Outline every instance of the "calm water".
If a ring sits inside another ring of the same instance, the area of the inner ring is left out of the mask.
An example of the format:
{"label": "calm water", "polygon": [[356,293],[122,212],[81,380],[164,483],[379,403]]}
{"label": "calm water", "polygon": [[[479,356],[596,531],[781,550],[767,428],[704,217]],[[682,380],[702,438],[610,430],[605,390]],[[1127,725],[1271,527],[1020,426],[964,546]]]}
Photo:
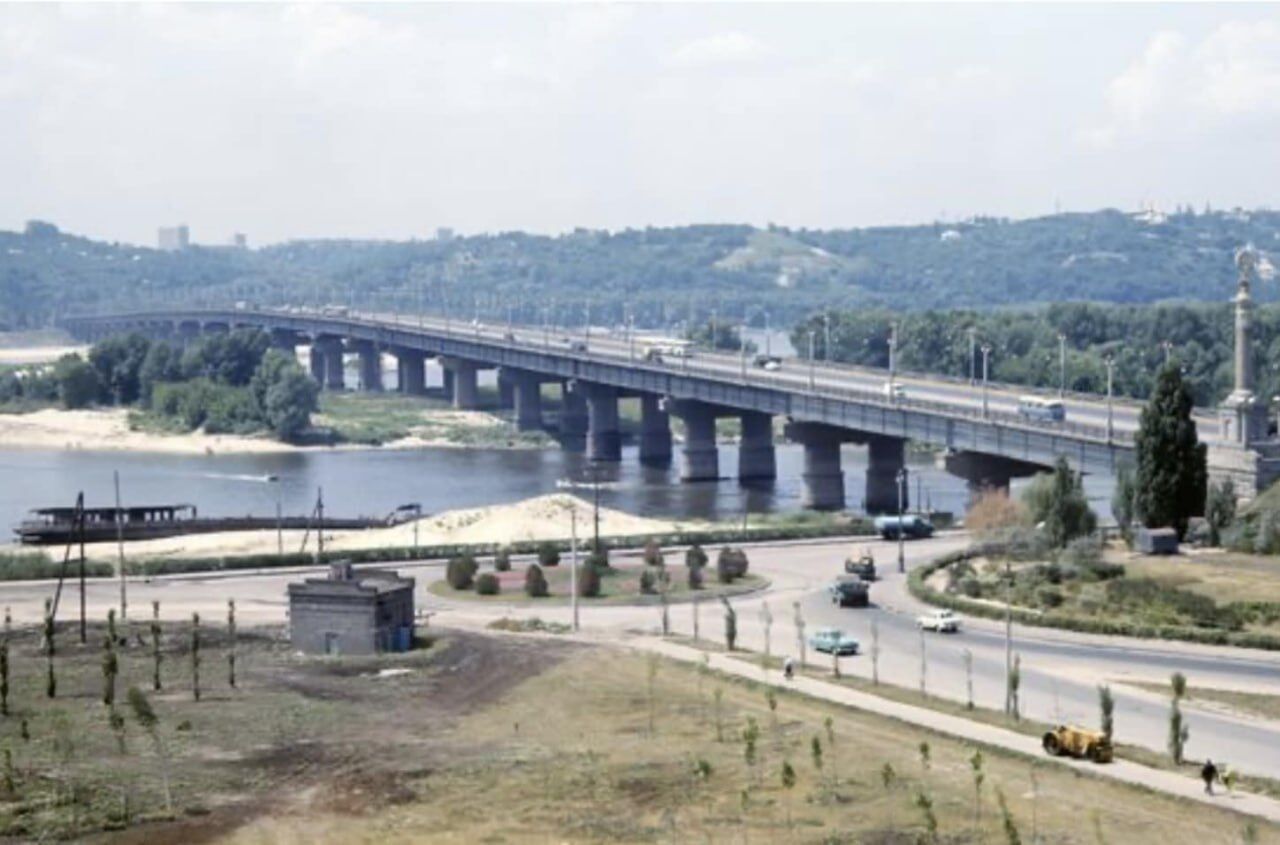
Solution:
{"label": "calm water", "polygon": [[[399,505],[418,501],[427,513],[513,501],[563,490],[567,483],[582,482],[590,471],[582,456],[555,449],[519,451],[498,450],[426,449],[410,451],[322,451],[268,455],[169,455],[115,452],[0,450],[0,526],[11,526],[31,507],[73,504],[77,491],[84,490],[88,506],[113,505],[112,472],[119,470],[124,504],[193,503],[206,515],[274,515],[277,485],[265,481],[270,474],[280,477],[279,491],[286,514],[301,514],[311,510],[318,487],[323,487],[327,513],[337,516],[385,515]],[[666,470],[640,467],[634,448],[625,448],[622,463],[601,468],[601,504],[644,515],[672,517],[735,518],[746,509],[755,514],[800,509],[802,449],[784,444],[777,449],[779,477],[771,486],[744,488],[736,480],[737,447],[721,446],[721,482],[680,484],[676,464]],[[933,508],[962,512],[968,497],[964,482],[935,467],[931,458],[912,460],[911,499],[920,491]],[[861,508],[866,450],[850,445],[844,452],[848,505]],[[1086,486],[1099,514],[1109,514],[1110,479],[1090,478]]]}

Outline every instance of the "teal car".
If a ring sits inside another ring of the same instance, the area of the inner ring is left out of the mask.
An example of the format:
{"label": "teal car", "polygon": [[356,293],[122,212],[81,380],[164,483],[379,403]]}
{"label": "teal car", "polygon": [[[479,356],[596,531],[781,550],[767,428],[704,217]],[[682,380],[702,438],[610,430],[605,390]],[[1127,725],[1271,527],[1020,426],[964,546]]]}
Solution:
{"label": "teal car", "polygon": [[808,639],[809,646],[818,652],[840,655],[855,655],[859,653],[860,645],[856,639],[844,634],[841,630],[833,628],[823,628],[815,631]]}

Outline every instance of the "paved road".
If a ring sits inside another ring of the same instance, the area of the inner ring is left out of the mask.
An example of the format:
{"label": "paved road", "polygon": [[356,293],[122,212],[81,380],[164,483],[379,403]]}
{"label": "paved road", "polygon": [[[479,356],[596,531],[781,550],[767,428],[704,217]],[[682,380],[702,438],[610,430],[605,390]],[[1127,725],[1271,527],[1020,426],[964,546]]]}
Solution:
{"label": "paved road", "polygon": [[[912,688],[919,687],[922,640],[927,658],[926,684],[930,693],[962,702],[965,698],[964,650],[973,654],[975,700],[983,706],[1000,708],[1004,693],[1004,642],[1002,625],[986,620],[968,620],[962,634],[920,636],[913,623],[918,604],[905,593],[904,580],[896,571],[894,544],[871,543],[884,578],[873,587],[874,607],[863,610],[833,608],[822,591],[852,547],[848,542],[762,543],[751,549],[752,568],[772,580],[770,591],[737,600],[741,643],[747,648],[762,649],[764,636],[761,609],[767,603],[772,614],[771,639],[773,653],[797,653],[792,604],[799,601],[808,630],[827,625],[844,628],[870,647],[872,619],[879,625],[881,646],[880,675],[884,681]],[[1165,683],[1173,670],[1185,673],[1191,684],[1280,694],[1280,653],[1103,637],[1014,626],[1014,649],[1023,657],[1022,709],[1031,719],[1095,724],[1098,719],[1097,684],[1114,684],[1118,738],[1162,752],[1165,746],[1168,705],[1166,697],[1122,685],[1125,680]],[[169,578],[130,582],[129,593],[133,616],[149,617],[151,600],[160,600],[165,618],[185,618],[197,610],[211,623],[224,618],[227,598],[235,598],[241,623],[280,623],[286,619],[285,586],[300,575],[271,572],[260,575]],[[1246,771],[1280,778],[1280,722],[1251,719],[1190,704],[1188,754],[1223,760]],[[568,607],[514,601],[495,605],[447,602],[426,592],[427,584],[443,575],[439,563],[404,566],[403,571],[418,578],[418,606],[436,614],[432,623],[482,626],[499,615],[568,621]],[[589,607],[581,612],[585,631],[611,635],[658,626],[660,613],[654,607]],[[51,584],[5,584],[0,594],[19,624],[36,624]],[[966,543],[960,535],[906,544],[909,568]],[[119,599],[119,584],[103,581],[89,584],[89,615],[100,619]],[[703,602],[699,612],[702,635],[720,638],[722,627],[719,606]],[[675,605],[670,616],[675,630],[692,634],[693,614],[691,605]],[[870,658],[865,655],[843,659],[841,671],[871,677]],[[59,618],[71,619],[79,608],[75,587],[68,584]]]}

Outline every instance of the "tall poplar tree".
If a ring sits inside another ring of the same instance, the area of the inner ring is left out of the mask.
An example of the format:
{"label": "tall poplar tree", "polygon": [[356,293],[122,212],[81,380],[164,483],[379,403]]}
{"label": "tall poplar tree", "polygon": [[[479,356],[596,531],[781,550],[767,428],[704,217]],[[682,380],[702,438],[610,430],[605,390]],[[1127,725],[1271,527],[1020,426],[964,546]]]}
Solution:
{"label": "tall poplar tree", "polygon": [[1136,453],[1135,508],[1143,524],[1149,528],[1173,527],[1181,540],[1187,531],[1189,517],[1203,514],[1207,484],[1207,457],[1205,445],[1198,441],[1196,425],[1192,418],[1193,398],[1176,365],[1167,365],[1160,371],[1151,397],[1141,414],[1139,428],[1135,438]]}

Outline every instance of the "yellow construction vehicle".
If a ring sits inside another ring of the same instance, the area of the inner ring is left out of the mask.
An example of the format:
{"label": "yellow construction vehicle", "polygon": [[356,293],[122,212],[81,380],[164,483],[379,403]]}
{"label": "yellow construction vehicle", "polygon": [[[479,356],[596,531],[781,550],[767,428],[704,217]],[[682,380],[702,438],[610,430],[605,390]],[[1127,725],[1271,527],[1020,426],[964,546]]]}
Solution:
{"label": "yellow construction vehicle", "polygon": [[1054,756],[1068,755],[1077,758],[1087,759],[1096,763],[1104,763],[1111,762],[1113,758],[1113,748],[1111,742],[1103,733],[1072,726],[1064,726],[1060,725],[1043,735],[1042,744],[1045,751]]}

